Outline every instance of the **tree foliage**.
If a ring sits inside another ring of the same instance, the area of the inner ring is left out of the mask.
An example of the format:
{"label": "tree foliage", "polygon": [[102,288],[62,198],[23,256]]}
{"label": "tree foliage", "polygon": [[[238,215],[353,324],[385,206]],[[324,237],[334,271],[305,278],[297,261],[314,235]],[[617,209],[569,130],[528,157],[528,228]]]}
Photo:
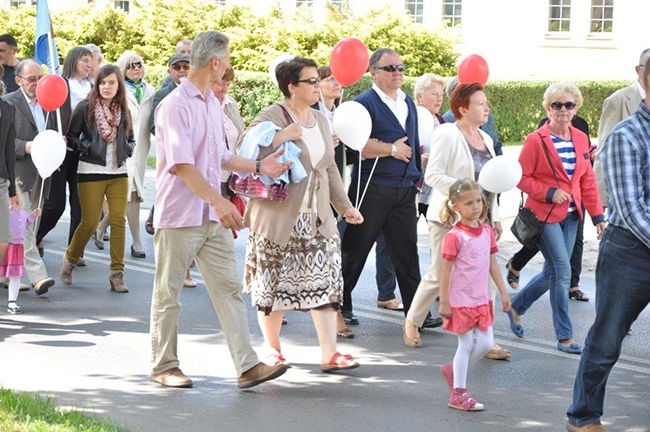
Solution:
{"label": "tree foliage", "polygon": [[[250,8],[233,5],[225,6],[201,0],[178,1],[170,0],[150,0],[129,14],[106,5],[99,7],[87,2],[77,2],[74,8],[60,11],[50,10],[61,62],[70,49],[77,45],[94,43],[102,49],[108,61],[115,61],[124,50],[132,50],[140,54],[147,65],[165,65],[179,40],[193,38],[198,32],[208,29],[219,29],[230,37],[231,63],[236,70],[267,72],[269,63],[283,53],[313,58],[319,64],[327,64],[333,46],[342,38],[352,36],[362,39],[371,52],[381,47],[390,47],[401,53],[409,75],[414,76],[427,72],[449,75],[453,74],[458,56],[453,49],[452,39],[443,34],[438,34],[414,22],[406,12],[399,12],[387,7],[373,12],[361,19],[344,10],[329,6],[323,22],[316,22],[311,7],[301,7],[294,11],[284,12],[275,5],[267,15],[255,15]],[[34,5],[0,10],[0,29],[15,36],[19,44],[19,56],[24,58],[34,56],[35,9]]]}

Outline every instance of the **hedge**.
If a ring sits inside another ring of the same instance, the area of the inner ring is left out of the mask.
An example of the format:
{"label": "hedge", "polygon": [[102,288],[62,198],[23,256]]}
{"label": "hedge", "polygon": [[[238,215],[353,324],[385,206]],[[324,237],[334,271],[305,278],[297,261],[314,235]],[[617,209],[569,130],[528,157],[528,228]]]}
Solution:
{"label": "hedge", "polygon": [[[496,81],[488,83],[485,89],[501,141],[511,143],[522,143],[526,136],[536,129],[541,119],[547,116],[542,106],[543,93],[553,81]],[[268,105],[283,101],[283,95],[270,80],[268,74],[256,72],[237,72],[229,93],[239,104],[241,113],[245,123],[249,123],[260,110]],[[592,137],[596,137],[603,100],[617,90],[630,84],[630,81],[583,81],[575,83],[581,90],[585,104],[579,109],[578,114],[587,120]],[[343,101],[351,100],[373,85],[370,77],[367,73],[361,80],[343,91]],[[411,96],[416,78],[406,77],[402,89]],[[149,82],[160,83],[167,72],[161,71],[161,75],[153,76],[150,69]],[[449,108],[447,97],[440,112],[444,112]]]}

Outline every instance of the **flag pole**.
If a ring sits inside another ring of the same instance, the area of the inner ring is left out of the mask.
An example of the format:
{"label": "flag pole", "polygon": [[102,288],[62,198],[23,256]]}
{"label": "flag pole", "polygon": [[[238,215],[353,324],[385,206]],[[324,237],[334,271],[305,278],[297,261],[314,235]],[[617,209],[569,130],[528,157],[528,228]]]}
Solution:
{"label": "flag pole", "polygon": [[[55,65],[54,60],[54,51],[53,46],[52,29],[50,28],[47,35],[48,39],[48,43],[49,59],[51,73],[56,73]],[[59,134],[63,135],[62,130],[60,108],[56,108],[56,116]],[[43,0],[46,1],[48,0]]]}

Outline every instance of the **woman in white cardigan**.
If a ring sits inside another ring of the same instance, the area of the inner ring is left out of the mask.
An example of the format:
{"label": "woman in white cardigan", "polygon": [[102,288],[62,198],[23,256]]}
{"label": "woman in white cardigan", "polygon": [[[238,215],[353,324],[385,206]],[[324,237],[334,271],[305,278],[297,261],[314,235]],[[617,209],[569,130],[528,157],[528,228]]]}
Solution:
{"label": "woman in white cardigan", "polygon": [[127,209],[127,219],[132,236],[131,257],[142,258],[146,257],[140,238],[140,205],[143,199],[144,176],[150,147],[150,134],[149,121],[153,107],[153,98],[156,91],[154,87],[145,82],[146,68],[140,56],[133,51],[125,51],[116,62],[124,77],[127,90],[127,100],[131,115],[134,135],[136,140],[136,145],[133,156],[129,160],[128,164],[129,182],[129,201]]}
{"label": "woman in white cardigan", "polygon": [[[434,131],[429,158],[425,174],[425,183],[432,187],[430,204],[426,215],[430,234],[431,264],[417,289],[413,302],[404,323],[404,341],[407,346],[414,348],[422,347],[418,329],[423,323],[429,311],[439,294],[439,275],[442,259],[441,249],[443,237],[450,230],[441,224],[439,215],[442,204],[448,196],[451,185],[459,179],[464,178],[478,179],[478,174],[485,163],[495,156],[492,138],[479,128],[487,121],[490,110],[486,96],[479,83],[457,85],[449,100],[457,122],[442,124]],[[490,193],[486,198],[491,205],[489,217],[498,240],[502,232],[502,228],[495,195]],[[502,356],[510,355],[503,349]],[[496,349],[501,350],[497,345]]]}

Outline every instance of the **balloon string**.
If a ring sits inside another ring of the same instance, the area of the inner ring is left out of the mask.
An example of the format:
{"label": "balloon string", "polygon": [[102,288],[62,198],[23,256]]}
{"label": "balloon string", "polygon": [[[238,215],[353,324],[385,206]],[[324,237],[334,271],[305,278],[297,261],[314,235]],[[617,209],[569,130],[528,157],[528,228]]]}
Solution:
{"label": "balloon string", "polygon": [[340,102],[342,103],[344,99],[343,100],[344,89],[342,86],[341,91]]}
{"label": "balloon string", "polygon": [[[370,180],[373,174],[379,158],[377,156],[374,163],[370,173],[368,177],[368,180],[361,197],[361,200],[359,201],[357,209],[359,209],[364,198],[370,183]],[[360,182],[361,174],[359,174],[359,184]]]}

